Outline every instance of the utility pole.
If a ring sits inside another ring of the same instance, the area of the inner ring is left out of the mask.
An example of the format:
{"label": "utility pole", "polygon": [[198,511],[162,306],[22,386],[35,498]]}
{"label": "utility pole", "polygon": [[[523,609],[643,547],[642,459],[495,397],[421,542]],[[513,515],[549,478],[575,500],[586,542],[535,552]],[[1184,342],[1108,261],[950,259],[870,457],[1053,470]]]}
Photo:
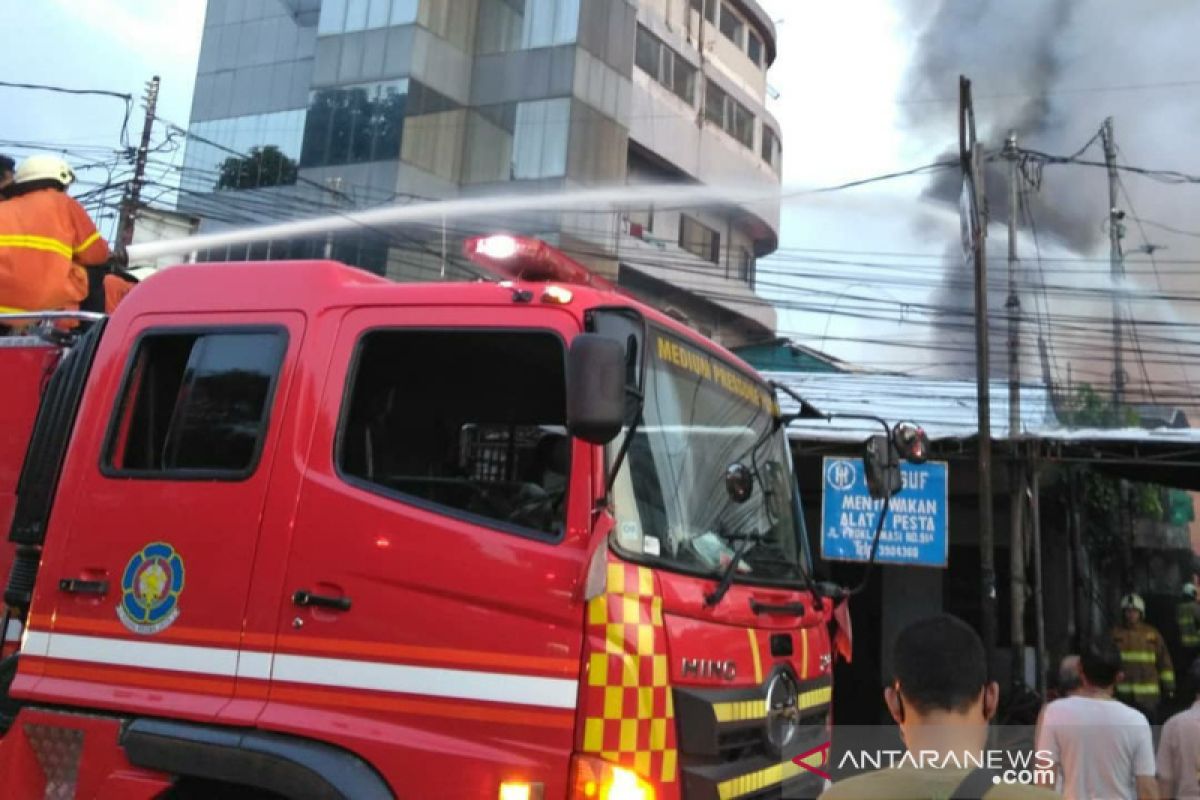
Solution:
{"label": "utility pole", "polygon": [[[1108,181],[1109,197],[1110,275],[1112,287],[1113,384],[1112,395],[1113,426],[1123,425],[1123,404],[1125,400],[1125,372],[1123,366],[1123,350],[1121,308],[1124,290],[1123,281],[1125,273],[1121,240],[1124,234],[1124,212],[1118,209],[1118,178],[1112,116],[1105,118],[1100,131],[1104,150]],[[1132,522],[1130,516],[1130,485],[1128,480],[1121,479],[1119,485],[1119,527],[1122,545],[1122,581],[1127,587],[1131,586],[1132,556]]]}
{"label": "utility pole", "polygon": [[160,79],[156,74],[146,85],[146,93],[143,99],[145,112],[144,124],[140,143],[135,155],[134,174],[122,204],[117,231],[117,245],[120,250],[124,250],[132,243],[136,214],[143,186],[148,152],[155,116]]}
{"label": "utility pole", "polygon": [[1020,302],[1017,290],[1017,272],[1019,265],[1017,250],[1018,213],[1020,201],[1020,169],[1018,160],[1016,131],[1009,131],[1002,154],[1009,163],[1008,263],[1008,294],[1006,305],[1008,320],[1009,475],[1010,563],[1010,588],[1011,682],[1014,687],[1023,682],[1025,637],[1024,618],[1026,588],[1023,527],[1025,476],[1021,438],[1020,353]]}
{"label": "utility pole", "polygon": [[997,634],[991,458],[990,389],[986,253],[986,235],[987,231],[982,148],[977,141],[970,80],[960,75],[960,98],[959,121],[960,161],[963,173],[963,228],[965,257],[972,263],[974,271],[975,327],[977,372],[978,449],[977,460],[978,481],[979,547],[981,586],[981,632],[990,671],[994,660]]}
{"label": "utility pole", "polygon": [[1104,120],[1101,131],[1108,176],[1109,202],[1110,272],[1112,283],[1113,390],[1113,412],[1119,416],[1124,399],[1125,377],[1123,362],[1121,305],[1122,283],[1125,273],[1121,241],[1124,231],[1123,221],[1125,214],[1117,208],[1118,176],[1116,165],[1116,150],[1113,129],[1113,119],[1110,115]]}

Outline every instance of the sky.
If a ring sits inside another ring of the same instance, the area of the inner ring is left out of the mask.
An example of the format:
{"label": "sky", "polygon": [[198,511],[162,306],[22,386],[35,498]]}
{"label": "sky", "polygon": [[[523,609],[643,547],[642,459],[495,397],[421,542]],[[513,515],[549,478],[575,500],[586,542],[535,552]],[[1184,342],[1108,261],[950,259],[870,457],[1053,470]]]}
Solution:
{"label": "sky", "polygon": [[[780,303],[779,332],[859,364],[935,373],[947,366],[923,346],[963,332],[937,328],[920,304],[962,307],[970,294],[953,272],[938,277],[941,262],[959,246],[956,176],[935,186],[923,175],[820,196],[799,194],[801,190],[902,170],[943,158],[957,147],[956,110],[958,74],[974,79],[981,135],[995,148],[1009,125],[1022,129],[1022,143],[1052,153],[1073,153],[1109,114],[1115,115],[1125,161],[1200,173],[1191,133],[1200,127],[1200,71],[1193,65],[1191,36],[1200,28],[1200,5],[1191,0],[1162,0],[1150,7],[1111,0],[859,0],[846,2],[761,1],[777,24],[779,56],[769,72],[772,111],[782,125],[785,201],[779,254],[760,263],[759,290]],[[187,125],[205,0],[40,0],[6,5],[6,29],[19,32],[0,53],[0,80],[107,89],[139,96],[151,75],[161,75],[160,116]],[[124,104],[112,98],[81,98],[0,87],[0,142],[35,141],[111,149],[119,141]],[[1036,244],[1039,255],[1076,259],[1105,257],[1103,172],[1047,168],[1035,206],[1042,235]],[[1182,229],[1200,227],[1200,189],[1165,187],[1128,176],[1125,202],[1151,221]],[[1200,257],[1200,238],[1173,234],[1161,227],[1129,232],[1129,248],[1151,242],[1183,260]],[[1061,275],[1064,296],[1080,314],[1098,322],[1105,308],[1080,299],[1101,271]],[[864,253],[914,254],[911,282],[876,280],[881,268],[861,264],[881,260],[903,271],[905,258]],[[1199,291],[1182,264],[1161,277],[1156,263],[1152,289]],[[1148,300],[1132,311],[1154,319],[1188,319],[1188,309]],[[1003,274],[1003,203],[993,213],[994,276]],[[127,137],[135,142],[140,129],[140,108],[135,108]],[[905,346],[882,347],[863,338],[903,341]],[[866,303],[872,309],[870,321],[850,314]],[[1018,246],[1026,254],[1035,246],[1026,230]],[[1148,279],[1130,277],[1133,291],[1145,290]],[[103,180],[83,164],[81,180]],[[1002,173],[988,183],[997,192],[1005,181]],[[50,56],[45,43],[62,42]]]}

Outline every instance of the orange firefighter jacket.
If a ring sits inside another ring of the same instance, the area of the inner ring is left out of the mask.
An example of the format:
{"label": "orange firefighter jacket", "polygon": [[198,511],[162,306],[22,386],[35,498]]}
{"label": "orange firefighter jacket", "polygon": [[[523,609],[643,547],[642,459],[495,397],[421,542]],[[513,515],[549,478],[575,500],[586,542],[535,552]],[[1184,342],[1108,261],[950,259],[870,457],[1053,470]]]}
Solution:
{"label": "orange firefighter jacket", "polygon": [[20,195],[0,204],[0,312],[54,310],[74,306],[88,294],[88,278],[83,267],[103,264],[109,257],[109,248],[81,204],[64,192],[49,188]]}
{"label": "orange firefighter jacket", "polygon": [[1158,702],[1160,695],[1160,686],[1169,693],[1174,691],[1175,677],[1172,663],[1162,636],[1156,628],[1144,622],[1140,621],[1133,626],[1119,625],[1113,629],[1112,638],[1121,652],[1123,679],[1116,687],[1117,695],[1139,702]]}

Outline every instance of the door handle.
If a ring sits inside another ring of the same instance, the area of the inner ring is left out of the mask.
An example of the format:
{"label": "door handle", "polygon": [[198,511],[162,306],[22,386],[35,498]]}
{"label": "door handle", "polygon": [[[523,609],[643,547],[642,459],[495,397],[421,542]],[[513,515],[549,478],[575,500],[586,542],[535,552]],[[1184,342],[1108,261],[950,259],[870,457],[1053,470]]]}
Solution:
{"label": "door handle", "polygon": [[752,612],[756,614],[777,614],[803,616],[806,612],[806,606],[800,602],[777,604],[761,603],[752,597],[749,602]]}
{"label": "door handle", "polygon": [[335,597],[315,594],[306,589],[300,589],[295,591],[292,597],[293,603],[298,606],[308,606],[324,608],[341,611],[349,611],[351,607],[351,599],[345,596]]}
{"label": "door handle", "polygon": [[67,579],[60,579],[59,584],[60,590],[67,593],[84,594],[104,595],[108,593],[109,582],[105,580]]}

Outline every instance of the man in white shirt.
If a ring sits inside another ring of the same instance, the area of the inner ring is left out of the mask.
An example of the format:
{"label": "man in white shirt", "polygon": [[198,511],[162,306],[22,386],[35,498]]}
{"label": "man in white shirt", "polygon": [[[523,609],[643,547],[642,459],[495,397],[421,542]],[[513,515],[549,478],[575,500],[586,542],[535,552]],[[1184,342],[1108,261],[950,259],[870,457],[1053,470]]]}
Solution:
{"label": "man in white shirt", "polygon": [[[1200,800],[1200,708],[1200,698],[1188,709],[1180,712],[1170,718],[1163,727],[1157,758],[1159,785],[1163,797],[1185,800]],[[1189,668],[1188,675],[1192,687],[1200,687],[1200,659],[1195,659]]]}
{"label": "man in white shirt", "polygon": [[1155,779],[1155,762],[1150,725],[1142,713],[1114,699],[1113,692],[1121,669],[1121,653],[1112,642],[1104,641],[1085,649],[1080,658],[1082,685],[1074,695],[1052,702],[1045,708],[1037,740],[1037,750],[1047,752],[1056,765],[1058,790],[1069,800],[1158,800],[1158,789]]}

